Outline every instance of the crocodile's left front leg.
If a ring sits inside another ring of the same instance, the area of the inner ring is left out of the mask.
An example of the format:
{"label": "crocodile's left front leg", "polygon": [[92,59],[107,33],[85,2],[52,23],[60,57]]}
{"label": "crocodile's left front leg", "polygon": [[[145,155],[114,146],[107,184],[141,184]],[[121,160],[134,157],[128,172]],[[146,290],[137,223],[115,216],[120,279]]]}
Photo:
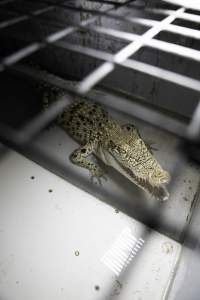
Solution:
{"label": "crocodile's left front leg", "polygon": [[87,158],[90,154],[94,153],[94,152],[96,145],[95,143],[89,142],[86,145],[82,146],[73,152],[70,157],[72,162],[77,165],[85,168],[89,170],[91,175],[91,179],[93,180],[96,177],[100,184],[100,178],[104,175],[104,171],[97,165],[92,161]]}

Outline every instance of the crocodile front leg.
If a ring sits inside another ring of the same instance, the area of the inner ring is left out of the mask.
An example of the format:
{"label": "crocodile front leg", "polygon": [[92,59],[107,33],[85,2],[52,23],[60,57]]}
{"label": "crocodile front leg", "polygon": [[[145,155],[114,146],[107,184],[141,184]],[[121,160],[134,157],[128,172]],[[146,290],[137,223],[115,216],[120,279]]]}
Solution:
{"label": "crocodile front leg", "polygon": [[144,142],[147,148],[150,152],[152,155],[153,153],[153,151],[158,151],[158,149],[153,145],[157,145],[156,144],[154,141],[150,140],[145,140]]}
{"label": "crocodile front leg", "polygon": [[82,146],[74,151],[71,155],[70,157],[72,162],[77,165],[81,167],[83,167],[89,170],[91,175],[91,180],[94,181],[92,180],[96,177],[99,183],[101,183],[100,178],[103,177],[104,173],[104,171],[97,165],[92,161],[87,158],[88,156],[94,152],[96,144],[90,142],[83,146]]}

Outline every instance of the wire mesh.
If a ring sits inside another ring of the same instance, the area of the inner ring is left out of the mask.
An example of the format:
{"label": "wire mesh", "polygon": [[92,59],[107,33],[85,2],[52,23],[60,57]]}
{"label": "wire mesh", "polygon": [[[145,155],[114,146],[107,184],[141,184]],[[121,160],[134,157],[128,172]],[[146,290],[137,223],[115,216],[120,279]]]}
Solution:
{"label": "wire mesh", "polygon": [[[147,47],[162,51],[163,53],[167,53],[189,59],[198,63],[200,60],[200,51],[196,49],[192,49],[186,46],[178,45],[172,42],[159,40],[154,38],[161,32],[166,31],[197,40],[200,38],[200,34],[198,30],[173,24],[175,20],[180,19],[200,23],[200,16],[194,13],[185,11],[188,8],[200,9],[198,5],[194,7],[186,4],[181,5],[181,0],[175,4],[170,1],[155,2],[155,7],[147,8],[134,0],[118,1],[104,1],[106,0],[91,1],[91,3],[97,3],[109,5],[104,9],[87,8],[82,5],[73,5],[72,3],[64,1],[41,0],[36,3],[36,8],[30,11],[19,10],[18,6],[13,7],[8,5],[18,3],[18,0],[6,0],[0,2],[0,7],[15,15],[11,17],[0,22],[0,33],[9,27],[14,30],[16,25],[30,20],[37,22],[37,18],[45,20],[44,15],[56,9],[61,9],[69,12],[87,13],[91,15],[88,18],[79,22],[71,22],[71,24],[62,24],[63,27],[55,32],[45,35],[43,39],[33,40],[26,45],[13,52],[8,55],[3,56],[0,62],[0,71],[8,70],[12,70],[14,65],[22,60],[39,51],[50,46],[89,56],[103,62],[89,74],[83,78],[73,91],[66,86],[64,90],[68,91],[68,96],[75,94],[83,95],[88,93],[94,86],[102,81],[107,76],[115,70],[117,66],[137,71],[174,84],[199,92],[200,90],[200,81],[197,79],[142,62],[133,59],[132,56],[142,48]],[[127,45],[120,49],[117,53],[111,54],[106,51],[98,50],[87,46],[77,45],[62,39],[67,36],[82,29],[88,32],[97,32],[112,37],[119,38],[126,41]],[[183,138],[190,139],[198,139],[199,133],[199,127],[197,123],[197,118],[195,113],[190,128],[194,128],[191,135],[191,130],[186,130],[180,126],[174,126],[167,125],[166,119],[161,115],[158,122],[152,120],[155,118],[149,117],[149,113],[153,116],[153,112],[149,111],[141,117],[149,121],[155,125],[172,132]],[[99,17],[104,17],[133,24],[139,24],[145,27],[145,31],[141,35],[115,29],[107,28],[95,24]],[[124,7],[130,9],[136,9],[151,13],[155,18],[134,17],[127,15],[122,15],[120,9]],[[52,113],[48,119],[48,109],[46,115],[41,125],[31,132],[39,132],[52,118]],[[23,69],[23,73],[32,77],[34,72],[29,72],[28,69]],[[163,2],[172,4],[172,8],[168,9],[162,6]],[[140,113],[136,109],[135,116],[141,118]],[[157,14],[164,16],[159,20],[156,19]],[[6,135],[5,126],[1,133]],[[38,73],[36,73],[35,78],[39,79]],[[28,3],[33,4],[33,1],[27,1]],[[58,112],[55,110],[54,118]],[[43,77],[43,82],[47,79]],[[37,117],[41,120],[41,115]]]}

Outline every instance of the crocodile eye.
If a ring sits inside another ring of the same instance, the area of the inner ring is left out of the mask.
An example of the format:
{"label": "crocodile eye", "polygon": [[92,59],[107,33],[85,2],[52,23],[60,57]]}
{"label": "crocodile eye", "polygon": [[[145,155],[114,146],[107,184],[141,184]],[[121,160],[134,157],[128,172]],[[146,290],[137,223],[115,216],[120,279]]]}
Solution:
{"label": "crocodile eye", "polygon": [[119,154],[119,150],[116,148],[112,150],[114,151],[114,152],[118,154]]}

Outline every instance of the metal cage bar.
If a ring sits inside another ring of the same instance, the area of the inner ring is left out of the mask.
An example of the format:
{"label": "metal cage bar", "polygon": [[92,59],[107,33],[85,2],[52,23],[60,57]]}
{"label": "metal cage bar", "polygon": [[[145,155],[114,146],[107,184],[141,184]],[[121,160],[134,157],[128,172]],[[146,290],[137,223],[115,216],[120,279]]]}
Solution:
{"label": "metal cage bar", "polygon": [[18,17],[14,17],[9,20],[4,21],[0,22],[0,29],[6,28],[10,26],[16,25],[16,24],[30,19],[43,14],[52,10],[56,7],[54,6],[48,6],[48,7],[36,10],[31,13],[27,14],[24,14]]}

